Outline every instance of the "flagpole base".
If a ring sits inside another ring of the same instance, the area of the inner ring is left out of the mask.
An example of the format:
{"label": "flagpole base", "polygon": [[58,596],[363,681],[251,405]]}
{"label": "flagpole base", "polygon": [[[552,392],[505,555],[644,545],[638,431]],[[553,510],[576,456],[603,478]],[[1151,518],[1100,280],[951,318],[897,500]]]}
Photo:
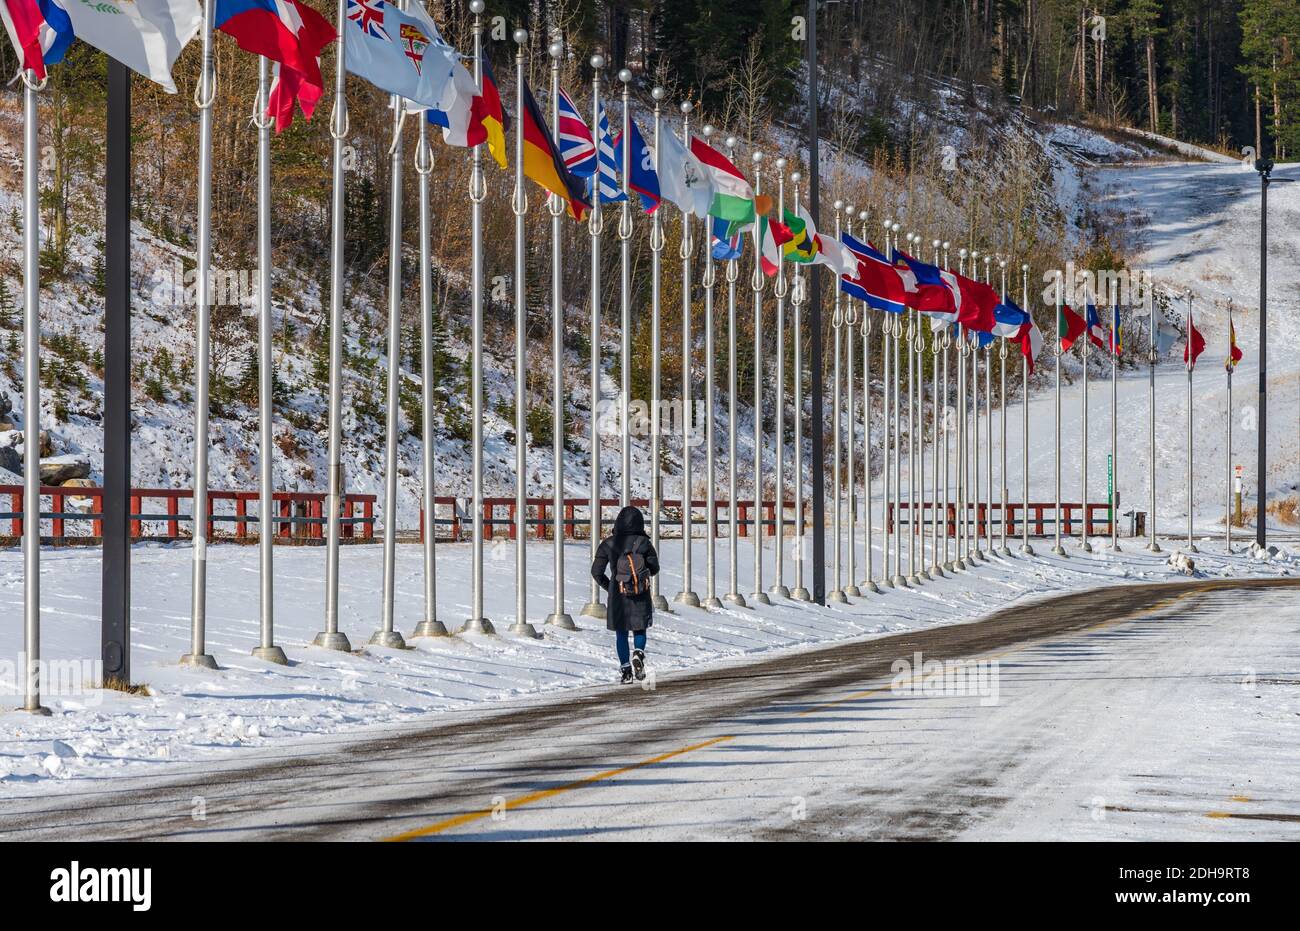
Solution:
{"label": "flagpole base", "polygon": [[289,661],[282,648],[277,645],[273,645],[268,647],[257,647],[252,650],[251,655],[255,658],[271,663],[279,665],[288,665]]}
{"label": "flagpole base", "polygon": [[770,605],[773,603],[765,592],[757,592],[751,593],[750,598],[754,605]]}
{"label": "flagpole base", "polygon": [[1080,547],[1081,551],[1085,553],[1089,553],[1093,552],[1093,548],[1089,542],[1085,539],[1080,542]]}
{"label": "flagpole base", "polygon": [[1158,544],[1159,543],[1151,542],[1146,548],[1147,551],[1153,553],[1159,553],[1164,552]]}
{"label": "flagpole base", "polygon": [[1061,545],[1058,544],[1053,547],[1052,551],[1055,555],[1066,558],[1070,558],[1068,554]]}
{"label": "flagpole base", "polygon": [[845,594],[851,597],[860,597],[862,593],[861,589],[855,584],[850,583],[844,590]]}
{"label": "flagpole base", "polygon": [[496,631],[492,623],[486,618],[474,618],[467,619],[459,630],[457,634],[478,634],[490,636],[495,635]]}
{"label": "flagpole base", "polygon": [[[682,591],[677,594],[674,599],[676,603],[691,607],[700,607],[701,603],[697,594],[692,591]],[[601,612],[599,616],[604,617],[604,607],[598,606]],[[583,612],[586,613],[586,608]]]}
{"label": "flagpole base", "polygon": [[811,597],[810,593],[806,588],[800,587],[796,587],[791,594],[791,598],[796,601],[807,602],[811,601]]}
{"label": "flagpole base", "polygon": [[369,637],[368,645],[380,646],[392,649],[406,649],[406,644],[402,635],[395,630],[378,630]]}
{"label": "flagpole base", "polygon": [[551,627],[555,629],[570,631],[575,631],[579,629],[570,615],[566,613],[557,612],[548,615],[544,622],[545,626]]}
{"label": "flagpole base", "polygon": [[1035,551],[1030,544],[1024,543],[1020,548],[1021,553],[1026,556],[1031,556],[1035,555]]}
{"label": "flagpole base", "polygon": [[922,583],[922,578],[918,573],[907,577],[907,585],[910,587],[919,587]]}
{"label": "flagpole base", "polygon": [[936,564],[929,568],[928,573],[932,580],[945,577],[944,569],[940,565]]}
{"label": "flagpole base", "polygon": [[1011,549],[1007,545],[1002,545],[997,551],[999,555],[1005,558],[1012,557],[1013,554]]}
{"label": "flagpole base", "polygon": [[182,656],[179,661],[179,665],[191,668],[195,668],[215,670],[219,668],[215,658],[209,654],[197,654],[187,653]]}
{"label": "flagpole base", "polygon": [[890,585],[895,588],[908,588],[909,586],[907,579],[900,575],[895,575],[890,581]]}
{"label": "flagpole base", "polygon": [[1189,543],[1187,547],[1187,551],[1193,553],[1198,553],[1200,552],[1195,543]]}
{"label": "flagpole base", "polygon": [[49,707],[38,704],[29,706],[26,705],[19,710],[32,715],[44,717],[53,715]]}
{"label": "flagpole base", "polygon": [[507,632],[519,636],[534,639],[539,639],[543,635],[537,631],[530,622],[522,621],[518,621],[507,627]]}
{"label": "flagpole base", "polygon": [[850,603],[846,595],[842,590],[836,589],[828,594],[827,599],[828,603],[845,604],[849,604]]}
{"label": "flagpole base", "polygon": [[443,623],[435,619],[428,619],[418,623],[410,638],[412,639],[430,637],[444,637],[449,636],[449,632]]}
{"label": "flagpole base", "polygon": [[859,587],[864,594],[880,594],[881,590],[875,581],[871,580],[868,580],[861,583]]}
{"label": "flagpole base", "polygon": [[351,652],[352,648],[346,635],[338,631],[322,631],[317,634],[313,640],[312,645],[320,648],[344,652]]}
{"label": "flagpole base", "polygon": [[655,594],[652,600],[655,610],[670,612],[670,607],[667,598],[661,594]]}
{"label": "flagpole base", "polygon": [[580,610],[580,615],[600,619],[606,618],[606,609],[604,605],[598,602],[589,602]]}
{"label": "flagpole base", "polygon": [[775,596],[787,599],[790,597],[790,591],[788,587],[780,584],[772,586],[769,590],[769,594]]}
{"label": "flagpole base", "polygon": [[[724,607],[724,601],[715,595],[708,596],[701,601],[701,606],[707,609],[720,609]],[[730,600],[730,596],[728,596],[728,600]]]}

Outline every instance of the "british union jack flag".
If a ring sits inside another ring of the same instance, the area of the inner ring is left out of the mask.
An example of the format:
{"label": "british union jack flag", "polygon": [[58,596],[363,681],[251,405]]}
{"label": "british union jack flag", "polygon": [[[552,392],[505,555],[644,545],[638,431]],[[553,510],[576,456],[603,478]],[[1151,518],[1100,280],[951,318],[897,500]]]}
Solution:
{"label": "british union jack flag", "polygon": [[385,0],[348,0],[347,7],[347,18],[354,22],[368,35],[375,38],[381,38],[387,41],[392,41],[383,26],[385,15],[386,4]]}

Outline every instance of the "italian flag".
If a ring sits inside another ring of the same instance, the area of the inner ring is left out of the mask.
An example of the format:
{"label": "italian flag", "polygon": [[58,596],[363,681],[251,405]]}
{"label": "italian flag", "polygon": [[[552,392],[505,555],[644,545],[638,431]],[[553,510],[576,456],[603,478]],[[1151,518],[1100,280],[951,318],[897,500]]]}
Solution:
{"label": "italian flag", "polygon": [[750,184],[732,162],[715,149],[702,140],[693,136],[691,140],[691,151],[705,171],[714,193],[708,214],[729,221],[733,226],[753,223],[755,219],[754,191]]}
{"label": "italian flag", "polygon": [[773,276],[778,272],[782,254],[782,246],[793,238],[793,233],[788,227],[764,215],[759,217],[761,267],[766,275]]}

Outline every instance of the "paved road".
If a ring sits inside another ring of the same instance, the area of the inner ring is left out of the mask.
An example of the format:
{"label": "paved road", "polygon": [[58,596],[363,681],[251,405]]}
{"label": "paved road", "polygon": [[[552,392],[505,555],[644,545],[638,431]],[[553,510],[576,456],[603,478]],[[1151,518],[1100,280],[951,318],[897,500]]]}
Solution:
{"label": "paved road", "polygon": [[650,690],[610,686],[504,712],[441,715],[434,727],[410,729],[361,743],[319,745],[319,752],[227,766],[207,766],[165,784],[120,779],[51,800],[20,800],[0,810],[0,839],[457,839],[602,838],[1300,837],[1300,715],[1300,579],[1117,586],[1013,607],[984,620],[783,655],[763,662],[663,678]]}

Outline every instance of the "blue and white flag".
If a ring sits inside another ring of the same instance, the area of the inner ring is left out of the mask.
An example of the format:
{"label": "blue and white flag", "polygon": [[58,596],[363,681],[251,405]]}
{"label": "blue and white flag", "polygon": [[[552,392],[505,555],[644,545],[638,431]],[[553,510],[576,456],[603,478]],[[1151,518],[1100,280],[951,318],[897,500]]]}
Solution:
{"label": "blue and white flag", "polygon": [[387,92],[407,99],[422,107],[440,109],[446,87],[451,80],[455,61],[445,43],[418,18],[404,13],[386,0],[348,0],[345,49],[347,70]]}
{"label": "blue and white flag", "polygon": [[606,113],[602,104],[599,110],[599,118],[597,130],[598,144],[598,160],[599,168],[596,178],[598,180],[600,203],[617,203],[626,200],[626,194],[621,190],[618,180],[617,169],[618,163]]}
{"label": "blue and white flag", "polygon": [[1009,298],[997,305],[994,310],[995,321],[991,334],[1007,339],[1014,339],[1019,337],[1023,326],[1029,322],[1029,315]]}
{"label": "blue and white flag", "polygon": [[739,259],[743,251],[742,231],[736,230],[732,235],[728,235],[731,225],[727,220],[717,217],[711,217],[711,231],[712,255],[715,260],[722,261]]}
{"label": "blue and white flag", "polygon": [[[629,188],[640,195],[643,208],[647,214],[653,214],[658,208],[660,201],[659,179],[655,166],[655,153],[647,144],[634,121],[629,121],[631,126],[632,149],[628,182]],[[621,167],[624,163],[622,133],[615,142],[615,157]]]}

